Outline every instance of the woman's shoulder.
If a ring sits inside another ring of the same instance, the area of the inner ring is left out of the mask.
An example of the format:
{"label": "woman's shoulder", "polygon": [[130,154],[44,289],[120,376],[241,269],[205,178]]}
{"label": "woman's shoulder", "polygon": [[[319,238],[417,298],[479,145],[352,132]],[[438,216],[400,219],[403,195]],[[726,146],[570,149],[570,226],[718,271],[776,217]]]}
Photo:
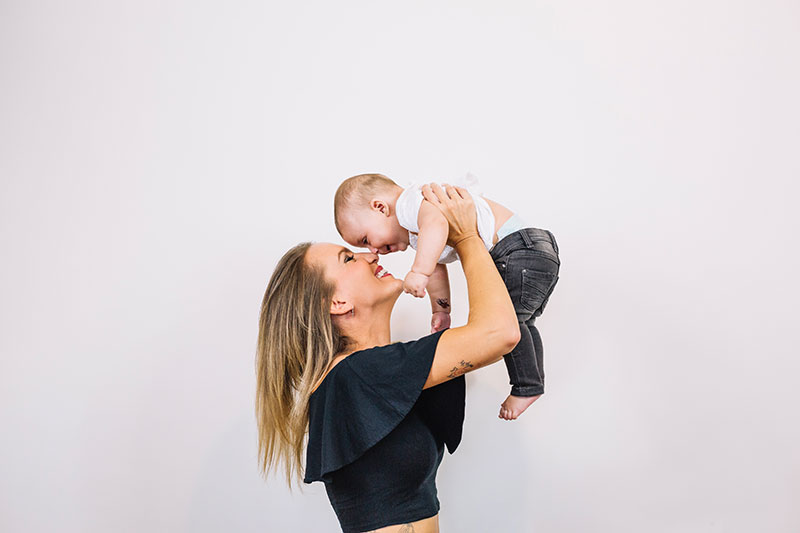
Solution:
{"label": "woman's shoulder", "polygon": [[325,374],[312,391],[313,396],[334,381],[356,379],[377,386],[394,382],[402,382],[408,379],[419,379],[420,375],[428,376],[437,344],[443,330],[414,340],[397,342],[358,350],[335,357]]}
{"label": "woman's shoulder", "polygon": [[323,375],[315,385],[311,391],[311,395],[313,395],[327,378],[330,373],[346,358],[352,354],[344,354],[342,355],[335,356]]}
{"label": "woman's shoulder", "polygon": [[335,356],[324,374],[316,384],[312,390],[311,395],[314,395],[324,383],[330,383],[334,379],[332,375],[337,368],[340,368],[340,364],[354,355],[368,351],[373,351],[384,350],[398,343],[390,343],[392,344],[357,350]]}
{"label": "woman's shoulder", "polygon": [[371,348],[356,350],[335,356],[324,374],[316,384],[312,390],[312,396],[321,387],[323,383],[328,383],[334,379],[328,377],[335,372],[334,371],[342,362],[356,354],[366,351],[384,349],[397,343],[393,343],[391,344],[382,346],[378,346]]}

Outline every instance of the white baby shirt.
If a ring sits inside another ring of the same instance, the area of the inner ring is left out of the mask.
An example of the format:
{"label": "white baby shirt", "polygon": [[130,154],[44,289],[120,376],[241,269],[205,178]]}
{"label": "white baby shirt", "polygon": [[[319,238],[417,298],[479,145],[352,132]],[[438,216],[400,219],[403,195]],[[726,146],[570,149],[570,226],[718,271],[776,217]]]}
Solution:
{"label": "white baby shirt", "polygon": [[[421,184],[413,184],[404,189],[396,201],[395,209],[397,218],[400,225],[409,232],[409,245],[416,250],[419,230],[418,223],[418,215],[423,199],[421,188],[426,182]],[[495,225],[495,218],[489,205],[481,195],[481,191],[476,177],[469,173],[464,178],[452,180],[450,184],[466,188],[471,195],[476,206],[478,232],[487,249],[492,249],[493,241]],[[450,263],[459,258],[456,252],[452,247],[446,245],[437,263]]]}

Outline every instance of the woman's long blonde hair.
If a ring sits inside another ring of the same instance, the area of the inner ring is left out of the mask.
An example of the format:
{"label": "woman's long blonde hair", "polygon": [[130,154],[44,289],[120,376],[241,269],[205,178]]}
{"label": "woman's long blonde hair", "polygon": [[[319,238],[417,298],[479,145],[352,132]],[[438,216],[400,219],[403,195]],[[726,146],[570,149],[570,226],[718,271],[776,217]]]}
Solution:
{"label": "woman's long blonde hair", "polygon": [[293,479],[297,480],[299,486],[304,472],[302,459],[308,423],[308,405],[312,389],[325,373],[334,356],[345,349],[347,340],[332,321],[330,311],[334,285],[325,280],[322,269],[306,263],[305,256],[312,243],[306,242],[293,247],[279,261],[268,284],[261,306],[256,358],[256,376],[257,380],[255,406],[258,429],[258,452],[260,469],[265,476],[283,460],[286,478],[291,489]]}

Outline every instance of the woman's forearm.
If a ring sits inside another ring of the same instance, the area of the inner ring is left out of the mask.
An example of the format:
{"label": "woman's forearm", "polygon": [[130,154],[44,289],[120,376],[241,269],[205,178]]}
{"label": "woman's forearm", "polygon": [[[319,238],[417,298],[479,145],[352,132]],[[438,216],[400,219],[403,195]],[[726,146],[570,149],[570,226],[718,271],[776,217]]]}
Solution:
{"label": "woman's forearm", "polygon": [[436,184],[423,187],[423,195],[446,216],[449,227],[449,244],[454,246],[461,260],[467,283],[469,306],[468,321],[466,325],[448,330],[443,333],[437,345],[434,361],[424,388],[428,388],[476,369],[495,362],[505,354],[513,350],[520,338],[520,329],[516,321],[516,315],[507,290],[482,240],[478,235],[475,208],[468,191],[448,186],[447,193]]}
{"label": "woman's forearm", "polygon": [[469,312],[467,325],[484,330],[488,334],[497,334],[501,337],[519,337],[519,329],[516,319],[516,315],[507,290],[482,240],[476,233],[456,243],[456,249],[461,261],[466,278],[469,302]]}

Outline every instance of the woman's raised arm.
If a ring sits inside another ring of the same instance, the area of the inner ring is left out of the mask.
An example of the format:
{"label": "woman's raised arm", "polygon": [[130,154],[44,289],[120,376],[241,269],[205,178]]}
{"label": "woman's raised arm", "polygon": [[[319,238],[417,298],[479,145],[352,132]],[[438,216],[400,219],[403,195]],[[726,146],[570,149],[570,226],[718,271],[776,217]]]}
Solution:
{"label": "woman's raised arm", "polygon": [[506,288],[496,267],[477,232],[477,219],[473,200],[468,192],[463,188],[447,186],[445,191],[437,184],[423,186],[423,196],[443,213],[449,224],[448,241],[457,251],[466,277],[469,303],[469,312],[467,325],[445,331],[439,339],[432,367],[424,388],[428,388],[499,360],[519,343],[520,333],[515,312]]}

